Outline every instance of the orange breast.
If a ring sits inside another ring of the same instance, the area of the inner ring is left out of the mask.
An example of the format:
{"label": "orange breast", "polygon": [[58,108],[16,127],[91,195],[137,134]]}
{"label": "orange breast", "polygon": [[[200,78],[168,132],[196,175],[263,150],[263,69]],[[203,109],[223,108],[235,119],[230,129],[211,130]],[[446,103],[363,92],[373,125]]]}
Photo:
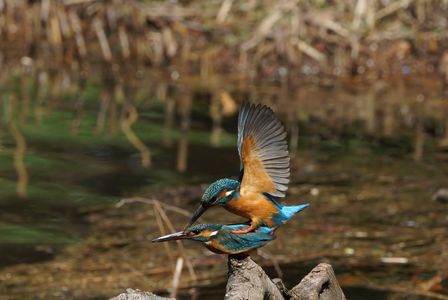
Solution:
{"label": "orange breast", "polygon": [[226,250],[225,248],[224,248],[214,240],[209,241],[211,242],[205,244],[206,247],[211,251],[218,254],[229,254]]}
{"label": "orange breast", "polygon": [[258,193],[247,193],[244,195],[240,195],[239,199],[233,199],[229,201],[225,207],[227,210],[238,215],[249,219],[253,221],[257,222],[261,221],[268,226],[273,226],[272,216],[278,212],[278,208],[274,204],[273,202],[265,198],[262,194]]}

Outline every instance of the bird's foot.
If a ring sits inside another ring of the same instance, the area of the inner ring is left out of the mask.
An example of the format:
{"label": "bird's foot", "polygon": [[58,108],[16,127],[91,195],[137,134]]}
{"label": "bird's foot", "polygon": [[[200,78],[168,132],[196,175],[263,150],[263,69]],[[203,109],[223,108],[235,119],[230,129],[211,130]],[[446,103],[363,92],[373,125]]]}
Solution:
{"label": "bird's foot", "polygon": [[251,225],[252,226],[250,226],[247,228],[243,230],[233,230],[232,233],[237,234],[245,234],[250,232],[254,230],[255,228],[255,227]]}

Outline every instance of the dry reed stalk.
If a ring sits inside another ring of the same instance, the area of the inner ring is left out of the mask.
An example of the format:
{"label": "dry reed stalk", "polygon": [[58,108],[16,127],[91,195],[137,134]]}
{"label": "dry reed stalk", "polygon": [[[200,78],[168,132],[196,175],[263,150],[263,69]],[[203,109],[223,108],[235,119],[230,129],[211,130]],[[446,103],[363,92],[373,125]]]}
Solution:
{"label": "dry reed stalk", "polygon": [[49,18],[51,5],[50,0],[42,0],[41,3],[40,17],[43,22],[47,23]]}
{"label": "dry reed stalk", "polygon": [[125,28],[123,25],[119,25],[118,28],[118,32],[120,44],[123,56],[124,59],[128,59],[130,56],[130,48],[128,36]]}
{"label": "dry reed stalk", "polygon": [[148,45],[147,50],[152,62],[156,65],[160,65],[163,61],[164,57],[164,46],[162,34],[159,32],[150,32],[147,37],[148,41]]}
{"label": "dry reed stalk", "polygon": [[81,86],[77,92],[76,91],[75,98],[73,108],[74,112],[74,116],[71,123],[71,131],[73,134],[77,134],[81,124],[82,117],[85,100],[85,98],[83,94],[84,92],[84,86]]}
{"label": "dry reed stalk", "polygon": [[62,39],[61,30],[59,25],[59,21],[57,17],[58,16],[52,15],[50,19],[50,25],[51,39],[52,43],[57,49],[60,48],[60,47],[62,43]]}
{"label": "dry reed stalk", "polygon": [[180,136],[178,144],[177,159],[177,164],[176,168],[178,172],[185,172],[187,169],[188,147],[188,135],[190,128],[190,114],[191,110],[192,100],[191,92],[190,92],[187,87],[183,94],[177,103],[179,111],[181,116],[180,121]]}
{"label": "dry reed stalk", "polygon": [[103,57],[105,61],[110,62],[112,59],[112,54],[110,46],[104,30],[104,26],[102,21],[97,17],[96,17],[93,22],[93,26],[99,42],[102,51]]}
{"label": "dry reed stalk", "polygon": [[175,114],[175,100],[171,97],[166,97],[165,102],[165,114],[164,118],[163,137],[163,144],[166,146],[171,146],[172,142],[171,135],[171,130],[173,126],[174,122]]}
{"label": "dry reed stalk", "polygon": [[40,123],[44,114],[45,114],[45,110],[44,105],[46,100],[49,96],[49,76],[47,72],[45,71],[41,71],[38,73],[37,80],[38,80],[37,85],[37,91],[35,108],[35,112],[34,116],[36,123]]}
{"label": "dry reed stalk", "polygon": [[166,53],[168,57],[174,57],[177,52],[178,46],[172,31],[169,27],[164,27],[162,30],[162,38],[165,49],[165,53]]}
{"label": "dry reed stalk", "polygon": [[77,15],[74,11],[70,11],[68,15],[70,23],[72,28],[75,33],[75,39],[79,55],[82,57],[86,56],[87,52],[87,50],[85,40],[83,36],[82,31],[81,23],[78,16]]}
{"label": "dry reed stalk", "polygon": [[351,27],[353,31],[360,31],[360,28],[362,24],[363,19],[365,19],[367,12],[367,0],[358,0],[356,3],[354,11],[353,21],[352,22]]}
{"label": "dry reed stalk", "polygon": [[213,123],[212,131],[210,135],[210,144],[213,146],[217,146],[220,144],[220,140],[222,129],[221,125],[222,117],[222,111],[221,106],[219,100],[219,96],[216,92],[212,97],[209,110],[209,114],[211,119],[212,119]]}
{"label": "dry reed stalk", "polygon": [[282,16],[282,12],[280,8],[276,8],[270,15],[263,20],[255,31],[251,39],[245,42],[241,45],[241,50],[243,51],[247,51],[253,48],[259,44],[271,31],[272,27],[279,21]]}
{"label": "dry reed stalk", "polygon": [[71,26],[70,25],[65,7],[63,5],[58,11],[57,13],[59,21],[62,34],[63,37],[68,40],[71,38],[72,34]]}
{"label": "dry reed stalk", "polygon": [[382,9],[377,11],[375,15],[375,19],[377,22],[385,17],[390,15],[400,10],[401,9],[408,7],[413,0],[397,0],[399,1],[394,1]]}
{"label": "dry reed stalk", "polygon": [[[167,231],[160,215],[160,211],[154,203],[153,207],[153,211],[155,216],[156,222],[159,228],[159,231],[162,236],[167,234]],[[163,243],[170,262],[172,265],[174,262],[174,256],[169,243]]]}
{"label": "dry reed stalk", "polygon": [[[186,262],[187,267],[190,274],[190,276],[193,281],[197,281],[197,277],[195,273],[193,265],[187,255],[184,247],[182,241],[178,240],[176,242],[178,246],[178,249],[182,257],[184,257]],[[156,207],[160,214],[160,215],[165,222],[167,226],[170,230],[171,232],[175,232],[176,231],[173,225],[170,220],[161,206],[159,201],[155,200],[157,201],[154,201],[154,207]]]}
{"label": "dry reed stalk", "polygon": [[224,0],[217,14],[216,19],[217,23],[224,23],[229,14],[233,4],[234,0]]}
{"label": "dry reed stalk", "polygon": [[316,60],[321,63],[325,62],[326,60],[326,55],[307,43],[301,40],[298,39],[292,42],[297,46],[297,48],[312,58]]}
{"label": "dry reed stalk", "polygon": [[27,71],[25,71],[25,73],[21,75],[20,82],[20,92],[21,106],[19,112],[19,122],[20,126],[24,126],[27,124],[29,112],[30,110],[30,100],[31,102],[29,90],[30,78],[30,77]]}
{"label": "dry reed stalk", "polygon": [[176,266],[174,271],[173,276],[172,286],[170,294],[170,298],[174,298],[176,297],[179,286],[180,278],[182,271],[184,260],[182,257],[178,257],[176,262]]}
{"label": "dry reed stalk", "polygon": [[124,114],[120,124],[123,132],[130,143],[140,152],[141,156],[141,163],[143,167],[150,167],[151,163],[151,154],[149,149],[141,140],[135,133],[132,129],[132,125],[137,121],[138,117],[138,112],[134,105],[133,105],[127,101],[123,107]]}
{"label": "dry reed stalk", "polygon": [[107,90],[108,89],[104,89],[101,91],[100,98],[100,108],[98,113],[96,125],[95,129],[95,133],[99,133],[103,132],[105,125],[105,124],[107,117],[107,112],[111,102],[110,95]]}
{"label": "dry reed stalk", "polygon": [[17,108],[17,100],[14,94],[10,98],[9,108],[7,114],[7,121],[11,134],[15,141],[16,146],[14,153],[14,165],[17,175],[17,180],[16,189],[17,193],[20,198],[27,198],[28,176],[28,172],[24,160],[25,155],[27,147],[26,141],[23,134],[21,132],[17,127],[14,120],[14,115]]}
{"label": "dry reed stalk", "polygon": [[187,217],[191,217],[191,212],[187,210],[180,208],[180,207],[168,204],[156,199],[150,199],[139,197],[136,197],[132,198],[126,198],[119,201],[115,206],[119,208],[120,207],[127,204],[136,203],[143,203],[153,205],[157,201],[160,206],[165,210],[172,211]]}

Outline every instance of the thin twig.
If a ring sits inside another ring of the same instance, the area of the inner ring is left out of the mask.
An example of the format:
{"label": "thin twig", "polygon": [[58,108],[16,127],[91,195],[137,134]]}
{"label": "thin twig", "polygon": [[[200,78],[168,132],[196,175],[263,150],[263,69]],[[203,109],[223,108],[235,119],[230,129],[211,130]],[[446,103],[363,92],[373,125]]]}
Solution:
{"label": "thin twig", "polygon": [[[154,206],[153,208],[156,220],[156,222],[159,228],[161,235],[166,235],[167,233],[158,209]],[[166,250],[169,258],[171,262],[174,262],[174,257],[172,253],[172,251],[169,245],[169,243],[163,243]]]}
{"label": "thin twig", "polygon": [[[197,277],[194,270],[193,266],[190,260],[189,260],[184,247],[182,241],[178,240],[176,240],[180,254],[185,258],[186,264],[189,271],[191,277],[193,281],[197,281]],[[155,200],[157,201],[154,201],[154,207],[159,211],[160,215],[165,222],[168,227],[172,232],[176,231],[173,225],[170,220],[161,206],[159,201]]]}
{"label": "thin twig", "polygon": [[157,201],[163,208],[163,209],[171,211],[178,213],[187,217],[191,217],[191,213],[189,211],[179,207],[162,202],[159,200],[155,199],[151,199],[140,197],[135,197],[131,198],[126,198],[119,201],[115,206],[118,208],[122,207],[123,205],[135,203],[142,203],[154,205],[155,201]]}
{"label": "thin twig", "polygon": [[182,272],[184,260],[182,257],[178,257],[176,264],[176,265],[173,276],[172,289],[170,293],[170,297],[173,298],[175,298],[177,294],[178,289],[180,280],[180,277]]}

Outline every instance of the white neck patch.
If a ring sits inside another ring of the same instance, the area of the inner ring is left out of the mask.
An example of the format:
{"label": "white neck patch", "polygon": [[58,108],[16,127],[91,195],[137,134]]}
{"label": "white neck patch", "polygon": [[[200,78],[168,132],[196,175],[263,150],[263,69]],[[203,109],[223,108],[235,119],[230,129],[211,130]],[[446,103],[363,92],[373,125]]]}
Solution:
{"label": "white neck patch", "polygon": [[217,235],[218,231],[213,231],[212,233],[211,231],[210,237],[212,237],[216,235]]}
{"label": "white neck patch", "polygon": [[225,195],[226,196],[228,196],[234,192],[234,190],[230,190],[226,192]]}

